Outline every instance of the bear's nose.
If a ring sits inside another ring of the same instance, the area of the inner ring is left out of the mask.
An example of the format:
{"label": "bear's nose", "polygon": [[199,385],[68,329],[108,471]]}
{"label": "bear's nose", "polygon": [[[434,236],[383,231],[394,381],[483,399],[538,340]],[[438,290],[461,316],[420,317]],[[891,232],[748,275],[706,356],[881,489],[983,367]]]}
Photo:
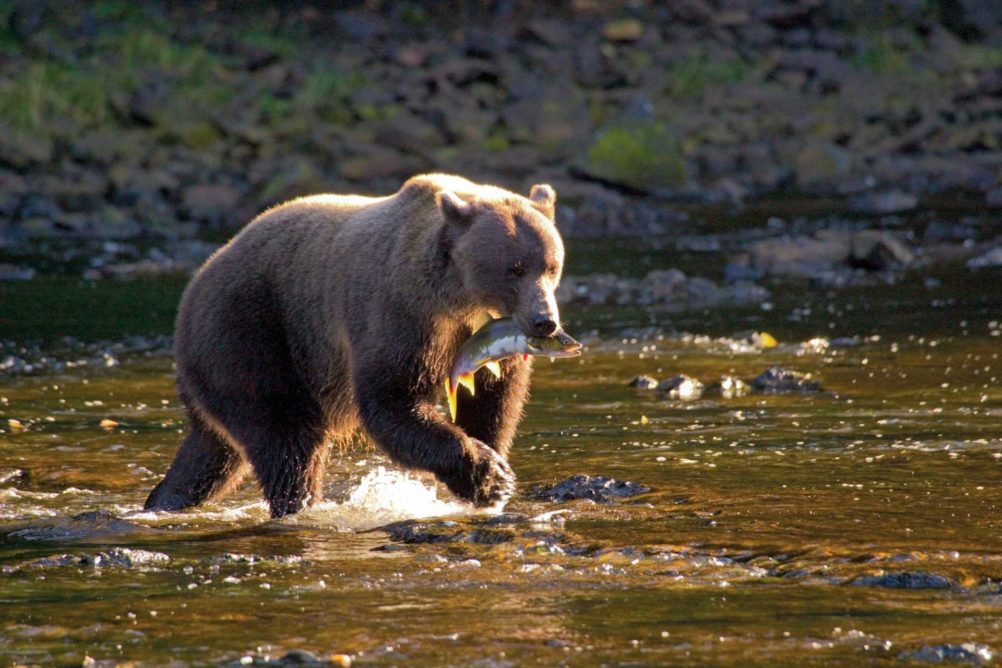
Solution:
{"label": "bear's nose", "polygon": [[557,323],[547,315],[538,315],[533,318],[531,323],[534,336],[535,335],[541,337],[549,337],[557,330]]}

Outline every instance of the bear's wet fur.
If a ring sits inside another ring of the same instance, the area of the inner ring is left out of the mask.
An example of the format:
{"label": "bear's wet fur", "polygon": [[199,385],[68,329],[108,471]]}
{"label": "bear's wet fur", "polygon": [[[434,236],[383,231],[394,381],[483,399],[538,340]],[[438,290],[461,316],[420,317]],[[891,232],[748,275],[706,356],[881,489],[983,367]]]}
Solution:
{"label": "bear's wet fur", "polygon": [[555,193],[548,185],[533,186],[528,197],[449,175],[431,174],[410,178],[397,193],[386,197],[319,195],[296,199],[264,212],[205,263],[189,284],[180,305],[175,334],[178,391],[188,414],[188,430],[167,473],[145,502],[146,510],[180,510],[224,495],[252,470],[276,518],[320,501],[324,468],[332,442],[347,440],[360,428],[400,465],[432,472],[458,496],[478,505],[491,505],[512,495],[515,478],[506,460],[528,393],[532,361],[516,357],[503,361],[501,378],[477,372],[475,396],[460,394],[456,424],[449,423],[435,407],[458,348],[487,313],[510,315],[528,332],[546,335],[559,321],[553,293],[562,271],[564,248],[553,222]]}

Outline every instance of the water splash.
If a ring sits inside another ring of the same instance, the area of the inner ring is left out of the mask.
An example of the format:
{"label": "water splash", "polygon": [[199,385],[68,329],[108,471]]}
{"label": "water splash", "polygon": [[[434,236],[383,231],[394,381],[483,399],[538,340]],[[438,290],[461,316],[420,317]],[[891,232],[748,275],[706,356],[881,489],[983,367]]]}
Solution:
{"label": "water splash", "polygon": [[346,531],[372,528],[396,521],[471,514],[482,511],[466,503],[453,499],[439,499],[435,486],[409,472],[379,466],[366,474],[344,502],[322,502],[284,521],[299,525],[328,527]]}

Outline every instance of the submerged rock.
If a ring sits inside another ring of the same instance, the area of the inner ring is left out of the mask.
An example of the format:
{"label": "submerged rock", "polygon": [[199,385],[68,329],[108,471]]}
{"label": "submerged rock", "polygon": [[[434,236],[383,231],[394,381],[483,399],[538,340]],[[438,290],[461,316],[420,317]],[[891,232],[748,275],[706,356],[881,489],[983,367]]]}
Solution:
{"label": "submerged rock", "polygon": [[137,533],[153,533],[157,530],[118,518],[107,511],[102,510],[81,513],[69,518],[57,518],[34,522],[11,531],[7,535],[27,540],[42,541],[92,540]]}
{"label": "submerged rock", "polygon": [[990,663],[994,660],[995,654],[991,647],[980,643],[969,643],[930,645],[926,645],[915,651],[904,652],[898,655],[900,660],[940,663],[945,661],[966,663],[976,665],[985,665]]}
{"label": "submerged rock", "polygon": [[109,550],[90,555],[68,554],[54,555],[27,562],[11,568],[11,570],[54,568],[70,566],[74,567],[117,568],[146,568],[160,566],[170,563],[171,559],[167,554],[148,550],[115,547]]}
{"label": "submerged rock", "polygon": [[640,375],[631,380],[628,386],[631,387],[644,390],[653,390],[657,388],[658,384],[658,380],[648,375]]}
{"label": "submerged rock", "polygon": [[609,503],[621,498],[626,498],[649,492],[650,488],[644,485],[628,481],[620,481],[602,476],[591,476],[579,474],[550,487],[537,488],[531,494],[531,498],[559,502],[563,502],[578,499],[585,499],[601,503]]}
{"label": "submerged rock", "polygon": [[734,376],[723,376],[718,382],[714,383],[707,389],[707,393],[719,394],[722,398],[729,399],[747,395],[751,390],[748,384],[741,379]]}
{"label": "submerged rock", "polygon": [[904,589],[946,589],[955,587],[956,583],[944,576],[938,574],[919,571],[912,572],[904,571],[900,572],[885,573],[877,575],[865,575],[855,578],[849,582],[850,585]]}
{"label": "submerged rock", "polygon": [[975,268],[998,267],[1002,266],[1002,246],[990,250],[967,261],[968,268]]}
{"label": "submerged rock", "polygon": [[814,393],[822,391],[821,382],[811,379],[811,375],[779,367],[771,367],[751,381],[751,387],[756,392],[767,394],[792,393]]}
{"label": "submerged rock", "polygon": [[688,376],[684,374],[681,374],[662,381],[657,385],[656,389],[662,392],[666,392],[669,398],[684,400],[694,400],[700,398],[704,389],[703,383],[697,379]]}

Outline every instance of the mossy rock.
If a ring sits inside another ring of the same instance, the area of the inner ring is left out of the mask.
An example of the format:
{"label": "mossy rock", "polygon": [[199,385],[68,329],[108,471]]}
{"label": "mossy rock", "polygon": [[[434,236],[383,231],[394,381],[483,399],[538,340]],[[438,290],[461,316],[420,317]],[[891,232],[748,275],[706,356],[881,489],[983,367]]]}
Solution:
{"label": "mossy rock", "polygon": [[596,178],[639,190],[647,191],[680,184],[686,180],[686,170],[679,141],[663,123],[651,121],[635,121],[612,125],[601,132],[588,150],[580,166],[584,172]]}

